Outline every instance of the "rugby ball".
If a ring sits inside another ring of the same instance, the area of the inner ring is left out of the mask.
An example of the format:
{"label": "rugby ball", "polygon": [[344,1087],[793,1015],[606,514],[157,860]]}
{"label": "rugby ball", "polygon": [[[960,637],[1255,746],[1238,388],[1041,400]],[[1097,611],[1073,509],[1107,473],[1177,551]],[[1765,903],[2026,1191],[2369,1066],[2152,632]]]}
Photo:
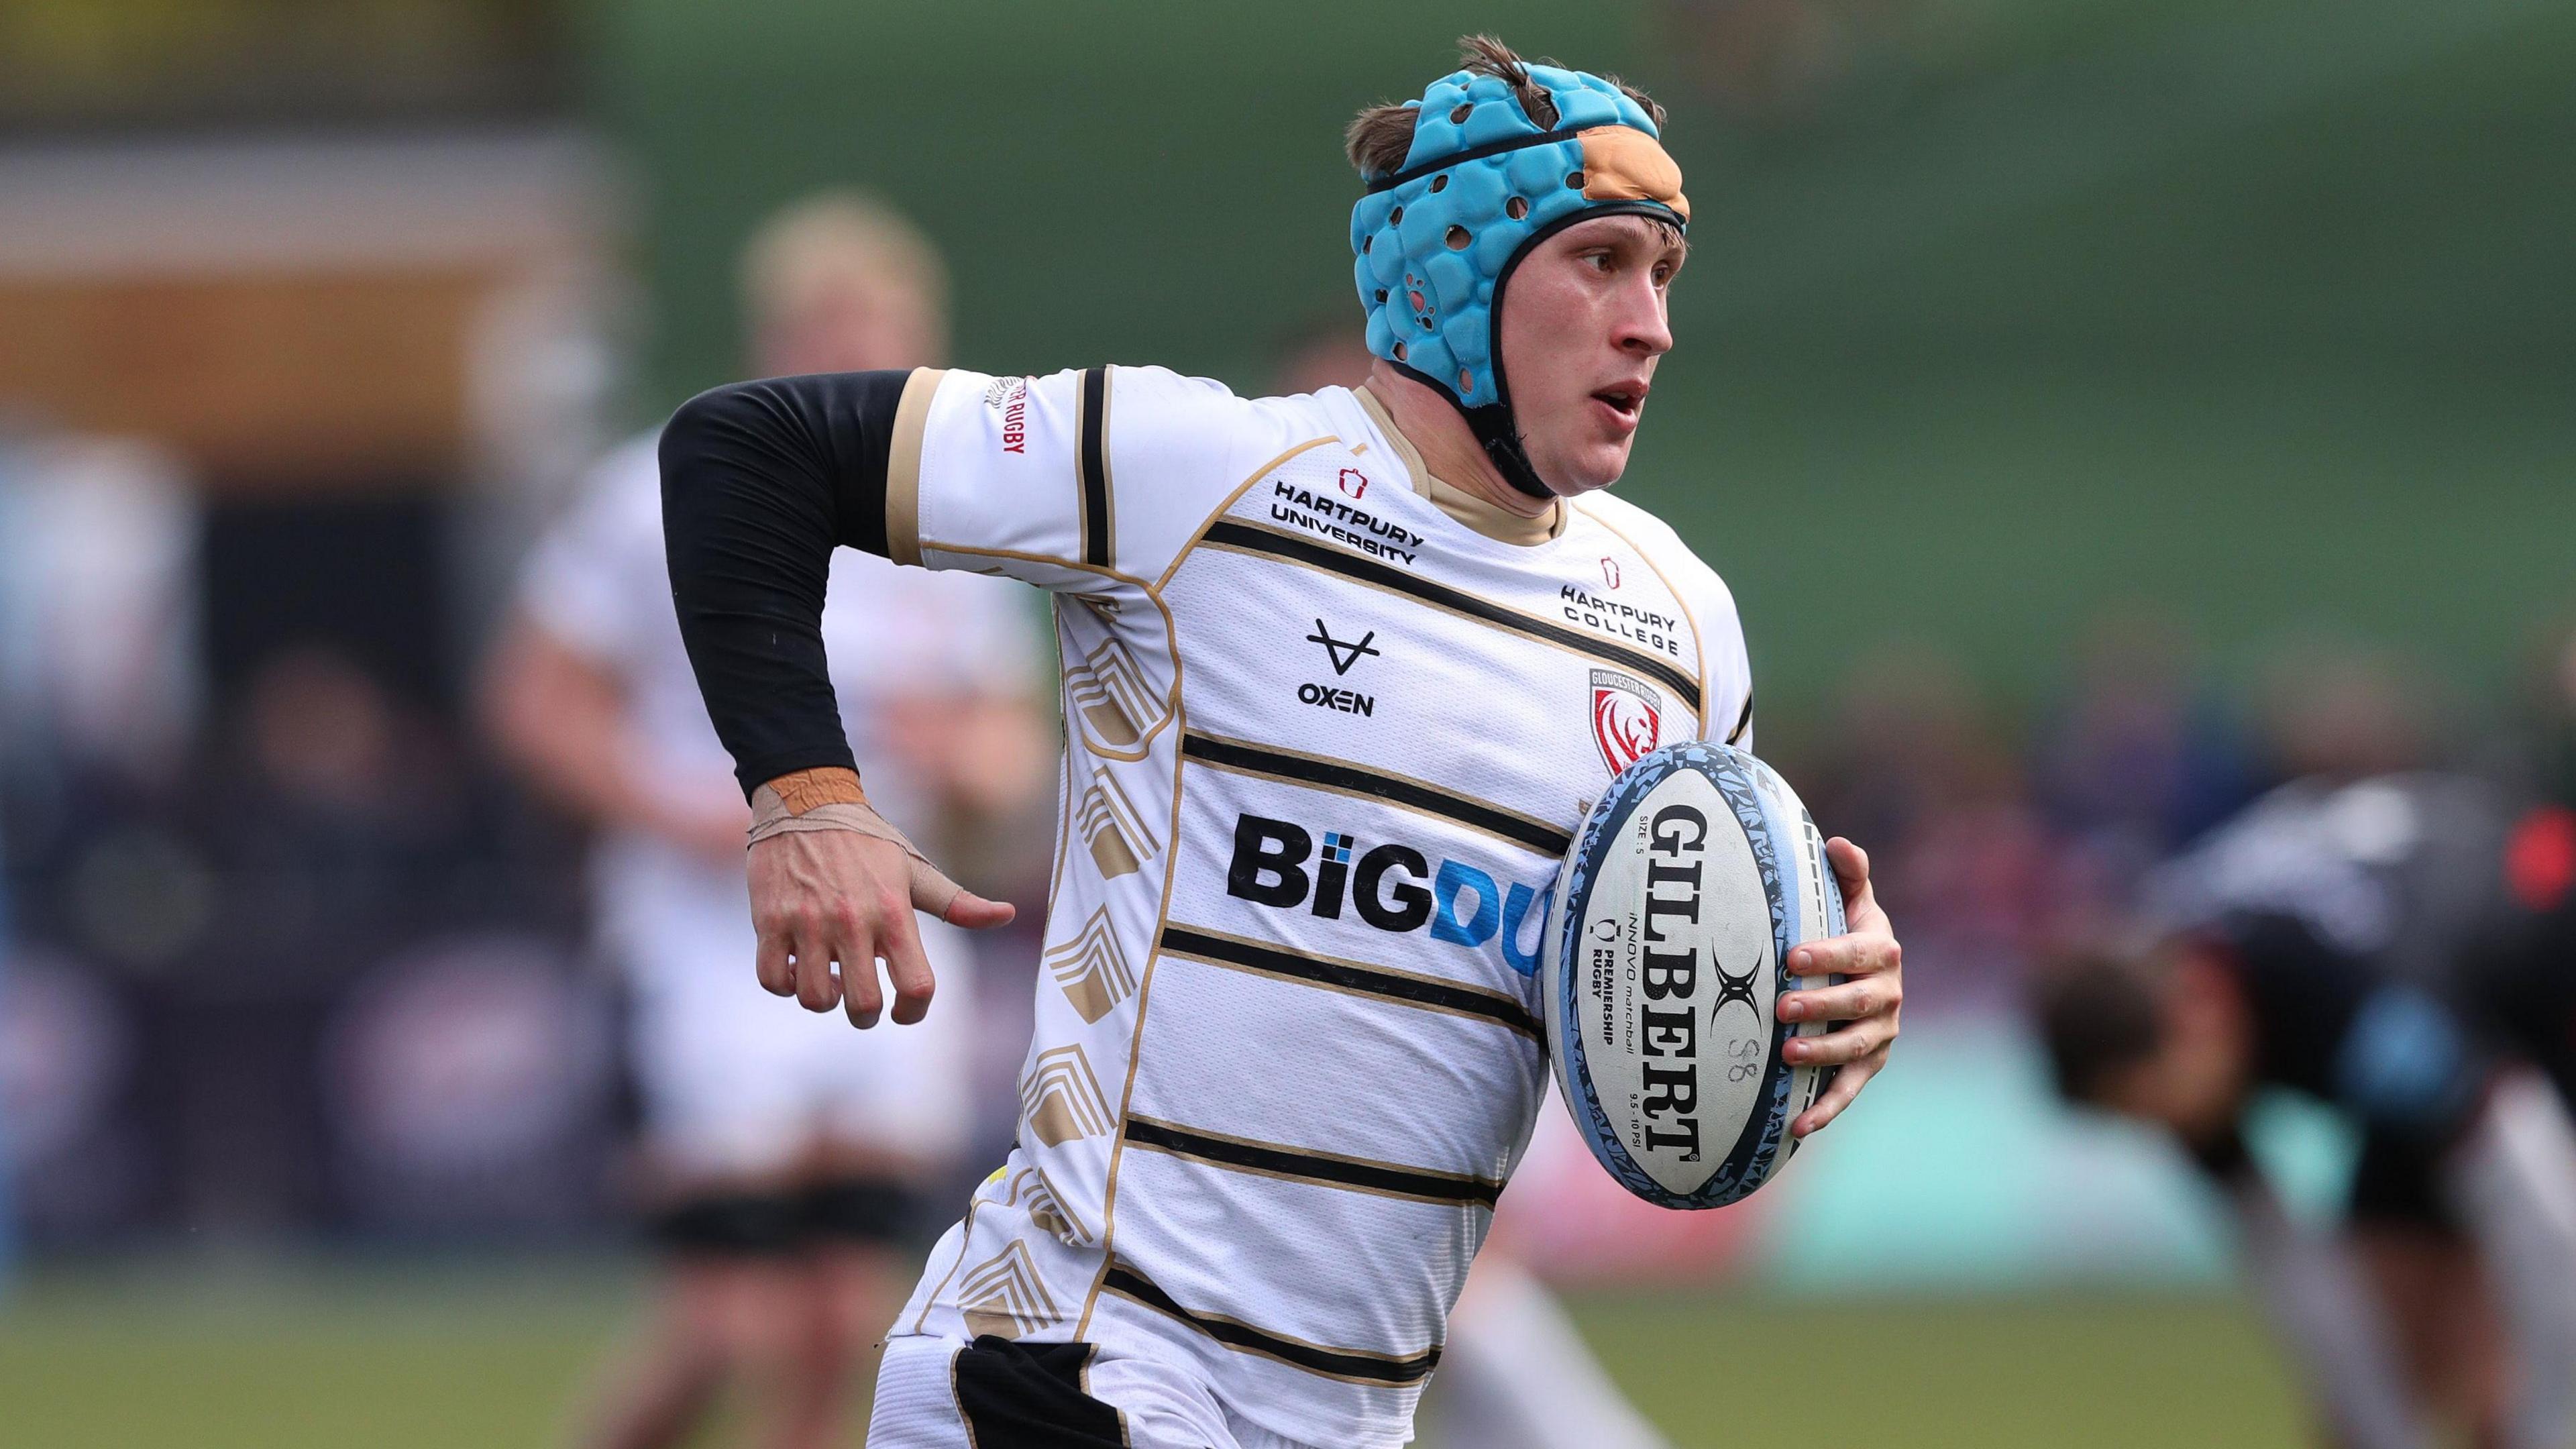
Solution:
{"label": "rugby ball", "polygon": [[[1829,983],[1786,974],[1786,953],[1800,942],[1844,933],[1843,903],[1817,829],[1795,793],[1755,755],[1723,744],[1688,742],[1657,748],[1620,774],[1586,816],[1560,876],[1541,966],[1550,1061],[1573,1119],[1596,1157],[1631,1193],[1663,1207],[1700,1210],[1737,1201],[1769,1180],[1795,1151],[1788,1124],[1816,1099],[1828,1069],[1792,1066],[1781,1055],[1792,1029],[1774,1018],[1780,993]],[[1827,1024],[1805,1021],[1796,1034],[1819,1035]]]}

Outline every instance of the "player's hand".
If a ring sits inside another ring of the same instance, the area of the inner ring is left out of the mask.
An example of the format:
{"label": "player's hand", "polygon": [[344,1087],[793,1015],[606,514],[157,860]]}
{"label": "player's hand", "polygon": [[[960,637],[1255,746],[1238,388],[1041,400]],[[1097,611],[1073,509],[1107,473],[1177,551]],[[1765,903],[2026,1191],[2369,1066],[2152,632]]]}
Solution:
{"label": "player's hand", "polygon": [[885,1006],[875,963],[882,959],[894,993],[892,1019],[903,1026],[920,1022],[929,1008],[936,985],[914,920],[917,907],[970,930],[1009,923],[1016,909],[960,889],[895,843],[850,829],[785,832],[757,842],[747,852],[759,982],[774,995],[793,996],[810,1011],[825,1012],[839,1004],[857,1028],[873,1027]]}
{"label": "player's hand", "polygon": [[1802,1138],[1821,1129],[1841,1113],[1886,1064],[1898,1031],[1902,1000],[1901,947],[1871,888],[1867,853],[1838,836],[1827,843],[1826,854],[1838,878],[1846,906],[1847,934],[1801,944],[1790,952],[1788,967],[1796,975],[1839,975],[1850,978],[1841,984],[1781,995],[1776,1008],[1781,1020],[1795,1024],[1816,1020],[1847,1023],[1816,1037],[1791,1037],[1783,1049],[1789,1061],[1804,1065],[1840,1065],[1821,1097],[1791,1124],[1793,1134]]}

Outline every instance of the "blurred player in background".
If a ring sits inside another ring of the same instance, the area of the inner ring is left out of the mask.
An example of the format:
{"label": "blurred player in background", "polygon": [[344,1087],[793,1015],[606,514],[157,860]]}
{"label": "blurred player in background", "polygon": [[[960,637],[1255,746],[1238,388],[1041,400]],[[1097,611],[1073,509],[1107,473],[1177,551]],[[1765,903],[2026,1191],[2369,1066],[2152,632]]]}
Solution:
{"label": "blurred player in background", "polygon": [[[1514,1252],[1513,1205],[1529,1199],[1507,1193],[1450,1318],[1442,1367],[1426,1397],[1427,1443],[1471,1449],[1661,1449],[1667,1441],[1625,1398],[1585,1343],[1558,1299]],[[1273,386],[1279,396],[1363,386],[1375,361],[1361,336],[1340,313],[1318,319],[1289,340]],[[1551,1106],[1540,1113],[1535,1132],[1577,1143],[1572,1153],[1526,1155],[1514,1182],[1529,1178],[1541,1162],[1581,1163],[1580,1171],[1595,1168],[1551,1086]]]}
{"label": "blurred player in background", "polygon": [[[2258,801],[2153,881],[2134,947],[2062,962],[2040,985],[2040,1020],[2059,1083],[2069,1097],[2167,1128],[2225,1188],[2243,1226],[2246,1267],[2299,1355],[2339,1440],[2358,1449],[2416,1449],[2437,1442],[2430,1423],[2451,1417],[2495,1449],[2566,1449],[2576,1400],[2576,1145],[2566,1107],[2576,1096],[2576,811],[2521,803],[2473,779],[2425,773],[2290,784]],[[2342,1233],[2331,1239],[2287,1217],[2246,1150],[2238,1125],[2254,1094],[2284,1087],[2334,1105],[2358,1128],[2362,1142]]]}
{"label": "blurred player in background", "polygon": [[[652,436],[611,454],[563,521],[535,550],[489,683],[490,716],[501,743],[543,792],[601,832],[595,863],[598,931],[630,973],[655,1237],[669,1257],[668,1289],[645,1343],[613,1378],[581,1436],[602,1449],[637,1449],[685,1441],[728,1383],[750,1391],[759,1442],[790,1447],[843,1442],[851,1390],[911,1279],[915,1198],[966,1145],[969,1011],[953,1010],[916,1031],[868,1036],[775,1006],[739,968],[754,939],[741,875],[749,815],[699,697],[669,600]],[[906,790],[907,817],[947,823],[1011,812],[1038,779],[1046,746],[1033,704],[1037,641],[1013,590],[970,574],[934,574],[845,551],[822,625],[837,663],[831,682],[856,751],[886,788]],[[946,346],[942,267],[924,237],[878,204],[831,195],[781,213],[752,240],[742,272],[756,368],[772,374],[936,365]],[[974,978],[964,933],[925,918],[924,947],[963,986]]]}

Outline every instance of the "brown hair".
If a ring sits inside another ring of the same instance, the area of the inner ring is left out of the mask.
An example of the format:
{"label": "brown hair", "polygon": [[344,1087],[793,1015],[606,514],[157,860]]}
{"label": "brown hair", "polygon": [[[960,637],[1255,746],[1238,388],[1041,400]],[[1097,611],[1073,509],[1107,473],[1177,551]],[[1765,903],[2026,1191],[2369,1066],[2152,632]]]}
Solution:
{"label": "brown hair", "polygon": [[2043,964],[2030,987],[2030,1002],[2044,1055],[2059,1092],[2071,1102],[2096,1102],[2112,1074],[2153,1056],[2162,1042],[2161,980],[2150,964],[2125,954],[2092,948],[2071,951]]}
{"label": "brown hair", "polygon": [[[1385,103],[1363,109],[1346,128],[1345,143],[1347,158],[1364,177],[1376,178],[1401,170],[1412,145],[1418,106],[1401,103]],[[1525,60],[1492,35],[1479,34],[1460,38],[1460,66],[1469,73],[1497,78],[1511,86],[1524,112],[1540,127],[1553,130],[1560,118],[1551,96],[1529,76]],[[1647,113],[1659,130],[1664,123],[1665,110],[1639,89],[1613,76],[1604,77]],[[1558,64],[1542,57],[1541,64]]]}

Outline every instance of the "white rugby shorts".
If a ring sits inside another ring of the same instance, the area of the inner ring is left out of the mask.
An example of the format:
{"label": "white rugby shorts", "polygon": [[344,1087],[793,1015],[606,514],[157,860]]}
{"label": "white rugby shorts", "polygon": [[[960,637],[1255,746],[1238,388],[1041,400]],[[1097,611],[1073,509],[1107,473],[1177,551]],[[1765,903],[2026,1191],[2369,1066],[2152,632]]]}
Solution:
{"label": "white rugby shorts", "polygon": [[816,1014],[762,989],[755,974],[755,940],[746,915],[669,908],[620,925],[634,990],[632,1040],[648,1145],[676,1173],[722,1179],[766,1176],[788,1169],[820,1142],[888,1152],[936,1165],[963,1151],[971,1125],[969,1062],[974,952],[967,932],[925,916],[916,917],[939,988],[927,1019],[907,1027],[885,1020],[863,1033],[839,1010]]}

